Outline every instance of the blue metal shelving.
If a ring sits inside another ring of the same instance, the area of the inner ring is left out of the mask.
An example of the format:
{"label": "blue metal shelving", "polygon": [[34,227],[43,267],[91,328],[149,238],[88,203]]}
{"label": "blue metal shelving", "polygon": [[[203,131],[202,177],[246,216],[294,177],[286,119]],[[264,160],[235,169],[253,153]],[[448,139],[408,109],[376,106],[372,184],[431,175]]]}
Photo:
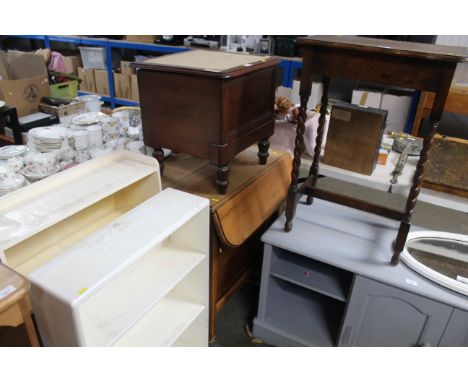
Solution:
{"label": "blue metal shelving", "polygon": [[289,62],[288,81],[288,87],[292,87],[295,76],[295,71],[297,70],[301,70],[302,68],[302,62],[300,61],[291,61]]}
{"label": "blue metal shelving", "polygon": [[[51,43],[56,42],[69,43],[79,45],[104,47],[106,51],[106,61],[109,84],[109,96],[101,96],[103,101],[108,102],[113,109],[117,105],[130,106],[139,106],[138,102],[117,98],[115,96],[114,81],[112,67],[112,49],[129,49],[167,54],[190,50],[190,48],[161,45],[156,44],[140,43],[118,40],[113,40],[98,38],[90,38],[74,36],[40,35],[16,35],[10,37],[24,38],[44,41],[44,45],[47,49],[51,47]],[[278,65],[283,69],[283,78],[282,85],[288,87],[292,87],[291,65],[297,62],[282,59]],[[85,92],[79,92],[80,95],[89,94]]]}
{"label": "blue metal shelving", "polygon": [[290,87],[291,85],[290,81],[289,80],[290,65],[290,61],[286,60],[281,60],[279,64],[277,65],[283,69],[283,75],[282,86],[286,87]]}

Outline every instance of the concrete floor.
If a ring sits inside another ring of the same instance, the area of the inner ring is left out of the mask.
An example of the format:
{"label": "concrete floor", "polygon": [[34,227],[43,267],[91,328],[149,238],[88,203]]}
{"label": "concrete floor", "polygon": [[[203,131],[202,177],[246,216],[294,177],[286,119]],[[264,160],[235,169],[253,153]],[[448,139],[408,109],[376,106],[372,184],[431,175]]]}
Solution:
{"label": "concrete floor", "polygon": [[[252,327],[252,321],[256,314],[259,292],[261,265],[260,263],[257,269],[246,284],[235,294],[230,299],[218,314],[218,325],[216,339],[213,345],[218,347],[261,346],[267,346],[250,337],[249,332]],[[464,234],[468,235],[468,214],[420,202],[416,206],[413,216],[413,224],[430,229]],[[389,207],[403,209],[406,201],[402,196],[368,189],[363,187],[328,178],[319,179],[320,188],[332,190],[372,202],[382,204]]]}

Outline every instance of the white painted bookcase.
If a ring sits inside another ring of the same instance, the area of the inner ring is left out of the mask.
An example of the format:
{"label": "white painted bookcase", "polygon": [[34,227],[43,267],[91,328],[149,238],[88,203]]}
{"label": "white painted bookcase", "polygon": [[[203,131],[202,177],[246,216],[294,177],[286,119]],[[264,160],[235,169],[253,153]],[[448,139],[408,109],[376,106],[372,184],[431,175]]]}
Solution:
{"label": "white painted bookcase", "polygon": [[42,340],[45,346],[206,346],[208,341],[209,249],[209,200],[172,189],[161,190],[158,164],[154,159],[126,152],[119,152],[88,162],[30,186],[30,192],[16,192],[0,199],[0,222],[2,251],[2,261],[27,276],[31,283],[30,297]]}

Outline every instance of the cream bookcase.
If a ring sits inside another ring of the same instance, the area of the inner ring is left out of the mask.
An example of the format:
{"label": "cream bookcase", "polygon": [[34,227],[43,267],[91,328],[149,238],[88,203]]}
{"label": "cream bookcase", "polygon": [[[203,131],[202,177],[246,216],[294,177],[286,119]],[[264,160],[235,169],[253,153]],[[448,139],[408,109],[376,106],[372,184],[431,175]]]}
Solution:
{"label": "cream bookcase", "polygon": [[2,246],[2,261],[26,276],[31,282],[30,295],[33,309],[44,345],[53,346],[206,346],[208,339],[208,244],[209,200],[171,189],[161,190],[159,166],[153,158],[127,152],[116,152],[107,156],[93,160],[15,192],[0,199],[0,242]]}
{"label": "cream bookcase", "polygon": [[157,161],[152,158],[124,151],[120,151],[89,161],[6,195],[0,198],[0,256],[1,261],[25,276],[46,262],[92,233],[161,191],[159,168]]}

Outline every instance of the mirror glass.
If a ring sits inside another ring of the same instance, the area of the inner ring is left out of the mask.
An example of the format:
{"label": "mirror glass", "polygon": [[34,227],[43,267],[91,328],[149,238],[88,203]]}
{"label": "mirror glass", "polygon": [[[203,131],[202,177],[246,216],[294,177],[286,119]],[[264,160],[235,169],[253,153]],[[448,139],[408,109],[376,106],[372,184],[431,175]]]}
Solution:
{"label": "mirror glass", "polygon": [[439,273],[451,278],[468,284],[468,236],[466,241],[438,238],[423,237],[411,240],[407,242],[407,249],[411,256],[421,263]]}

